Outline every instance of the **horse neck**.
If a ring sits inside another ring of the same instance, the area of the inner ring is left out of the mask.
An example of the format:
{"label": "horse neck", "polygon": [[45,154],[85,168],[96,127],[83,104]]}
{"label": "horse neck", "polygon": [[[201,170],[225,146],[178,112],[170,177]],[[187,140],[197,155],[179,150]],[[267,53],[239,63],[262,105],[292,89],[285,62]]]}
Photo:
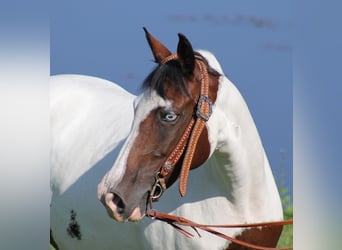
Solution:
{"label": "horse neck", "polygon": [[252,117],[245,102],[236,87],[224,76],[221,76],[219,84],[219,89],[214,111],[212,116],[208,123],[209,140],[211,145],[212,156],[208,162],[217,174],[218,181],[224,186],[225,194],[238,209],[244,210],[246,216],[250,215],[255,218],[269,217],[269,212],[274,206],[274,213],[277,220],[282,213],[279,196],[270,167],[259,136]]}

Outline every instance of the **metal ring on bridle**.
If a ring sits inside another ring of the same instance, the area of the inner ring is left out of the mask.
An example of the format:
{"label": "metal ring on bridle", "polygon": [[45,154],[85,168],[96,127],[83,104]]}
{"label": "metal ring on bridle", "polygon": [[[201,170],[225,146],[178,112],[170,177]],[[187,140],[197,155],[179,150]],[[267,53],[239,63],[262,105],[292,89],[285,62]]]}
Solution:
{"label": "metal ring on bridle", "polygon": [[162,195],[163,193],[163,189],[159,183],[158,181],[153,187],[151,191],[151,197],[153,201],[155,201],[159,199]]}
{"label": "metal ring on bridle", "polygon": [[155,182],[152,187],[150,193],[150,201],[157,201],[162,195],[164,191],[164,189],[161,183],[161,180],[164,178],[159,171],[155,175]]}

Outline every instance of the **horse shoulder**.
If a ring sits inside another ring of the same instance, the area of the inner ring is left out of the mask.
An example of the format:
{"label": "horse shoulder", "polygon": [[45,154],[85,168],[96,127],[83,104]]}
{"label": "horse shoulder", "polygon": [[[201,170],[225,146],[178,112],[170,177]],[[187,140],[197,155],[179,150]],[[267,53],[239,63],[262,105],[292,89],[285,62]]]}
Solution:
{"label": "horse shoulder", "polygon": [[133,119],[133,100],[135,96],[129,93],[114,83],[99,78],[79,75],[59,75],[51,77],[50,86],[51,159],[51,184],[57,186],[60,192],[62,192],[114,148],[127,136],[130,124]]}

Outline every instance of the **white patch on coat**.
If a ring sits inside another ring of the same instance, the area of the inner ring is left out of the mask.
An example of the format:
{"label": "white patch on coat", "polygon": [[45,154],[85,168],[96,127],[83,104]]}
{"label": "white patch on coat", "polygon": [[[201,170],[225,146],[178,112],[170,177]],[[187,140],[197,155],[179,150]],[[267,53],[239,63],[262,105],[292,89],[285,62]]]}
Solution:
{"label": "white patch on coat", "polygon": [[[162,107],[163,108],[170,108],[172,105],[171,101],[164,99],[157,94],[155,90],[147,90],[136,98],[134,102],[134,106],[135,110],[134,119],[131,130],[127,138],[125,143],[122,148],[116,161],[111,169],[105,176],[99,186],[102,190],[102,193],[107,192],[108,189],[115,188],[121,180],[125,172],[128,159],[127,159],[130,152],[133,144],[139,133],[140,124],[148,117],[152,110]],[[101,196],[101,191],[97,194]]]}

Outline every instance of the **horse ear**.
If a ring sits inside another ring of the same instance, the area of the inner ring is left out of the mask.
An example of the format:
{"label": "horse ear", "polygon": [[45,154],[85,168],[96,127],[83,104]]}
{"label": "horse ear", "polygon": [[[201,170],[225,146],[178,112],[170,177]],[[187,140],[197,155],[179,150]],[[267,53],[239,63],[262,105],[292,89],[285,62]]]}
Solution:
{"label": "horse ear", "polygon": [[160,64],[163,59],[170,55],[171,55],[171,53],[165,46],[149,33],[145,27],[143,27],[143,28],[145,32],[146,38],[151,49],[156,62]]}
{"label": "horse ear", "polygon": [[183,72],[185,76],[187,76],[192,75],[194,70],[195,64],[195,58],[193,49],[191,44],[188,40],[183,34],[179,33],[178,36],[179,36],[179,40],[177,48],[177,52],[180,63],[181,63]]}

